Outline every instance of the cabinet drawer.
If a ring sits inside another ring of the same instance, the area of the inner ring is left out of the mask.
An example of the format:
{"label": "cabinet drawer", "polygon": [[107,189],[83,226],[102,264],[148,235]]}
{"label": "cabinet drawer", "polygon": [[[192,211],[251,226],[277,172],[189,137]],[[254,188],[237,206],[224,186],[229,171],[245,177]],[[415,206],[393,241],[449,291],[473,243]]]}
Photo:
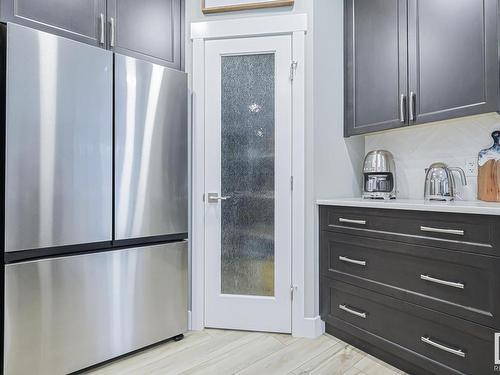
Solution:
{"label": "cabinet drawer", "polygon": [[390,241],[322,231],[321,242],[320,269],[323,276],[337,279],[441,311],[493,327],[500,327],[500,273],[500,258]]}
{"label": "cabinet drawer", "polygon": [[320,226],[324,230],[346,233],[369,237],[388,239],[402,242],[420,244],[450,249],[474,252],[492,255],[500,255],[500,219],[496,216],[457,214],[417,211],[408,211],[388,209],[356,208],[346,207],[320,206]]}
{"label": "cabinet drawer", "polygon": [[343,283],[323,278],[322,283],[322,317],[329,324],[336,326],[344,325],[359,329],[383,339],[386,343],[386,349],[393,347],[399,350],[403,349],[407,358],[413,356],[416,363],[426,368],[429,373],[442,375],[447,374],[493,374],[493,362],[494,330],[406,302]]}

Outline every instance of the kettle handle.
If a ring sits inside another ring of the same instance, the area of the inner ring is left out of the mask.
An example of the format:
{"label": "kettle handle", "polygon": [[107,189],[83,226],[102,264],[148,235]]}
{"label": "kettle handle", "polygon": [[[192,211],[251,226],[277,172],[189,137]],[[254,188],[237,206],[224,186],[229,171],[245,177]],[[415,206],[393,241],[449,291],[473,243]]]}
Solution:
{"label": "kettle handle", "polygon": [[461,181],[463,186],[467,186],[467,181],[465,173],[463,169],[459,167],[449,167],[449,169],[450,171],[459,173],[460,177],[461,177]]}

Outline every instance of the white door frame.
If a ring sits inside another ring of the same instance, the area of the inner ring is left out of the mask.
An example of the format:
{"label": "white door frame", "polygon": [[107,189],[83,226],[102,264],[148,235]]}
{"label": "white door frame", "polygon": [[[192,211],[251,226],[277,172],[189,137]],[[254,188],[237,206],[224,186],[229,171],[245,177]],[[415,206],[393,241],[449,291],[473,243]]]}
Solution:
{"label": "white door frame", "polygon": [[202,330],[205,326],[204,320],[205,296],[205,227],[204,223],[205,205],[203,198],[205,191],[205,40],[251,37],[270,35],[292,35],[292,60],[298,63],[293,74],[292,99],[292,168],[293,180],[292,205],[292,284],[294,288],[294,297],[292,303],[292,335],[299,337],[315,337],[322,332],[317,327],[315,319],[305,317],[304,303],[305,225],[305,84],[305,34],[307,30],[307,15],[302,14],[244,18],[191,23],[191,38],[193,42],[193,88],[192,179],[192,221],[191,248],[192,301],[190,330]]}

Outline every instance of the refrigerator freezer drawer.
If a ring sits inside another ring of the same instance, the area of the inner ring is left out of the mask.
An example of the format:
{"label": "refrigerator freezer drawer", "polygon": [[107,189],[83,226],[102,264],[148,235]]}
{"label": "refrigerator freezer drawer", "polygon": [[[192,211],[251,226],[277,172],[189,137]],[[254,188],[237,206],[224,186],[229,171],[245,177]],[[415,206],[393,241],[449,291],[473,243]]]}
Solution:
{"label": "refrigerator freezer drawer", "polygon": [[7,265],[5,279],[5,356],[4,373],[9,375],[44,374],[51,375],[66,374],[98,363],[182,333],[187,330],[187,241],[100,253],[58,258]]}
{"label": "refrigerator freezer drawer", "polygon": [[187,74],[147,62],[116,54],[115,59],[115,226],[115,238],[119,240],[184,233],[188,232],[188,162],[187,139]]}
{"label": "refrigerator freezer drawer", "polygon": [[7,39],[6,176],[6,209],[5,218],[6,236],[5,241],[6,251],[14,251],[106,241],[112,240],[112,118],[113,61],[112,52],[14,24],[7,24]]}

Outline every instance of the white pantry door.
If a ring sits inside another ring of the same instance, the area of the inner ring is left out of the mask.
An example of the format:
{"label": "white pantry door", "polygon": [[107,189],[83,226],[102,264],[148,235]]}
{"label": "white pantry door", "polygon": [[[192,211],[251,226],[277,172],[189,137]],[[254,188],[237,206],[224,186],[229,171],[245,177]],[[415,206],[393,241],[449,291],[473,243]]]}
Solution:
{"label": "white pantry door", "polygon": [[292,116],[291,63],[292,59],[291,36],[286,35],[211,41],[206,42],[205,171],[205,323],[206,327],[291,333],[291,152]]}

